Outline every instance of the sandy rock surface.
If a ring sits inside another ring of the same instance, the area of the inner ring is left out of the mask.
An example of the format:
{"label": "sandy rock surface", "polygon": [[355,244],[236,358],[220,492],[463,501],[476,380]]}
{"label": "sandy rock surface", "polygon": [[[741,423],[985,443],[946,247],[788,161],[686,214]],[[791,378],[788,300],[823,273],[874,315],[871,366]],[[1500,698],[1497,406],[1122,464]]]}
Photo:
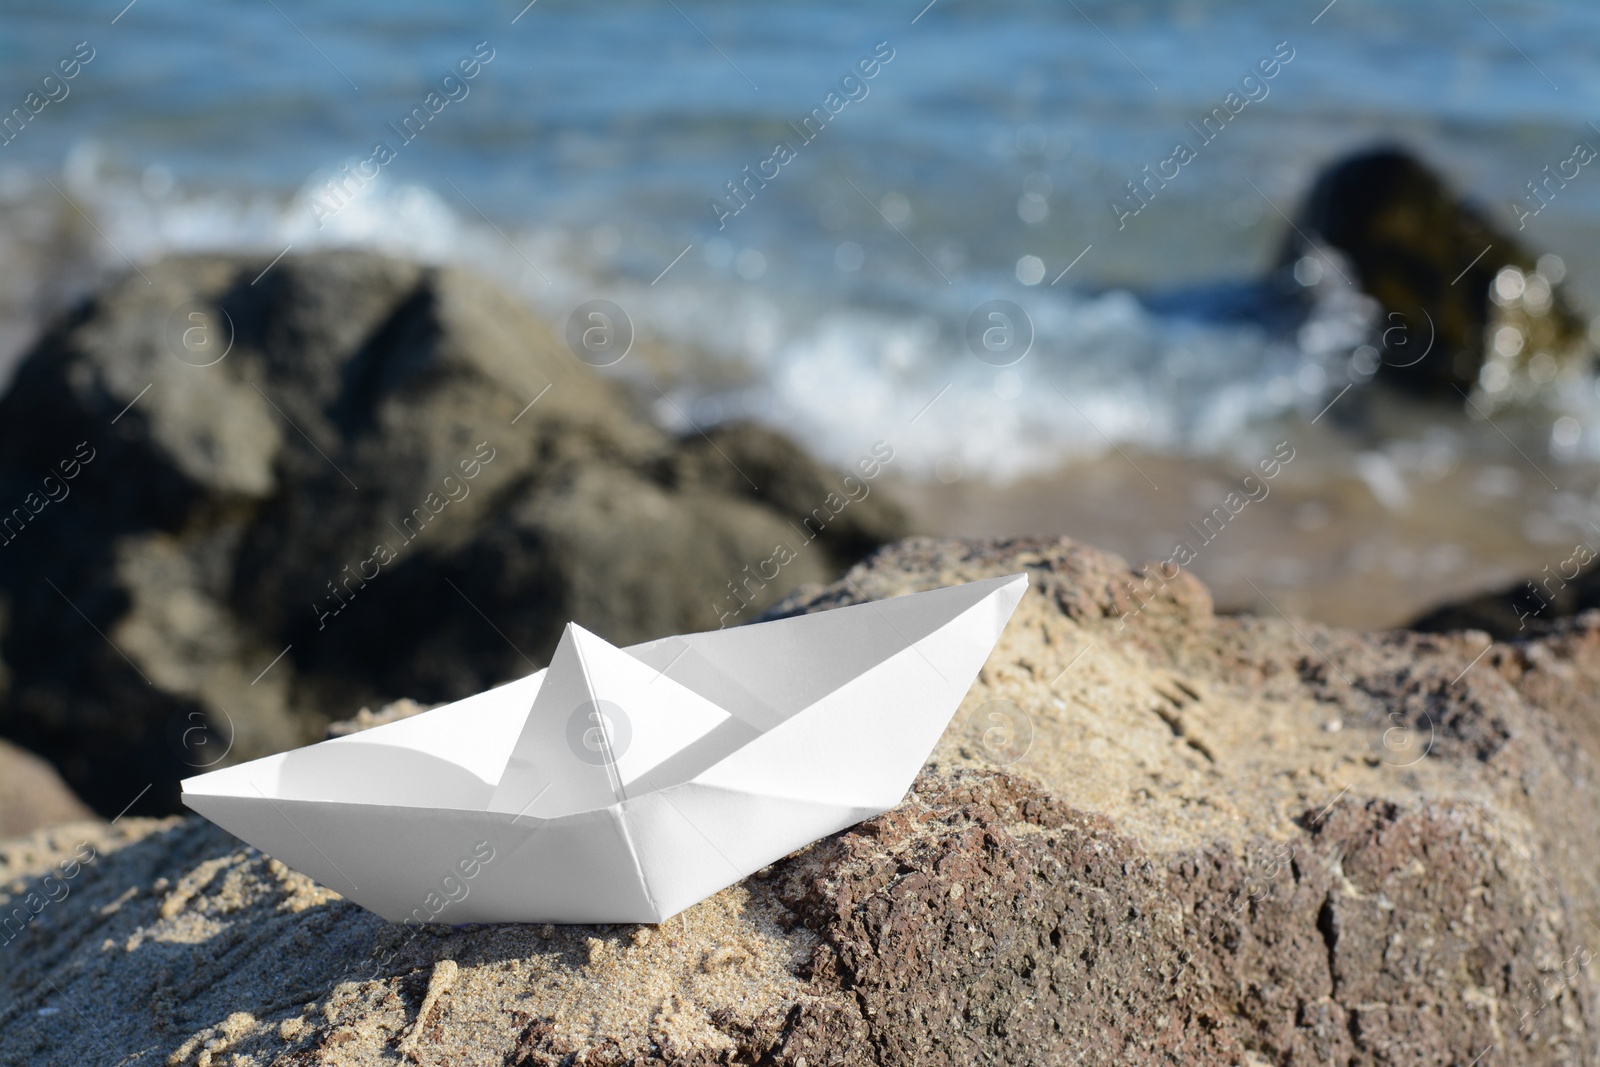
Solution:
{"label": "sandy rock surface", "polygon": [[907,801],[888,813],[794,855],[659,926],[408,928],[386,924],[197,819],[74,826],[11,842],[0,853],[6,912],[43,903],[0,950],[0,1063],[336,1064],[915,1063],[1447,1064],[1592,1062],[1600,1053],[1592,957],[1600,932],[1600,805],[1594,774],[1600,751],[1600,617],[1583,617],[1532,643],[1491,645],[1484,635],[1357,634],[1294,620],[1214,617],[1206,590],[1184,575],[1170,581],[1070,541],[958,542],[915,539],[885,549],[832,586],[798,590],[778,611],[812,610],[1025,569],[1032,587]]}

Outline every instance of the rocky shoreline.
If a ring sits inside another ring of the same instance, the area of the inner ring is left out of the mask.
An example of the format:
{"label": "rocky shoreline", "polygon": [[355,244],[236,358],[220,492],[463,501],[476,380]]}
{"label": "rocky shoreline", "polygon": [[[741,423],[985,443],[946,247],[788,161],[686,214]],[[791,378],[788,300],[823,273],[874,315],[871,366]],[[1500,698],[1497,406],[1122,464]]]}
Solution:
{"label": "rocky shoreline", "polygon": [[833,585],[803,585],[773,610],[797,613],[1026,569],[1031,588],[966,702],[902,806],[789,857],[658,927],[392,927],[194,818],[65,825],[0,847],[7,912],[85,844],[95,856],[3,946],[0,1062],[222,1064],[1024,1063],[1369,1064],[1407,1062],[1581,1063],[1600,1055],[1590,949],[1600,921],[1600,809],[1595,768],[1600,756],[1600,612],[1581,615],[1534,639],[1491,644],[1486,634],[1359,633],[1277,618],[1217,617],[1205,588],[1185,574],[1135,603],[1128,592],[1142,577],[1117,558],[1067,540],[968,541],[911,539],[880,550]]}

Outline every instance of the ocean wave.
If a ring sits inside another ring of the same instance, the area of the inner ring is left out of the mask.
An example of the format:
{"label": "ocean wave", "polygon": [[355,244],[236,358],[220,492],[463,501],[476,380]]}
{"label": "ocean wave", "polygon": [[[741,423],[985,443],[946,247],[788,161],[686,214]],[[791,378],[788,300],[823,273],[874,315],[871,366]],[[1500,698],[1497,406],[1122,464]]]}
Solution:
{"label": "ocean wave", "polygon": [[[1289,414],[1312,417],[1337,390],[1370,374],[1357,353],[1372,333],[1375,305],[1327,277],[1310,286],[1308,310],[1296,326],[1182,312],[1122,290],[1089,292],[968,273],[952,285],[901,284],[858,300],[840,300],[826,285],[756,284],[726,248],[690,247],[695,266],[652,278],[655,259],[618,255],[619,235],[549,224],[516,226],[495,222],[428,186],[378,176],[331,217],[319,218],[312,201],[345,161],[319,169],[292,192],[180,188],[160,170],[121,174],[90,144],[72,152],[59,184],[15,171],[0,175],[0,236],[13,263],[39,267],[51,249],[76,248],[92,269],[40,270],[40,278],[71,278],[80,291],[96,275],[178,253],[241,251],[264,255],[356,246],[486,273],[519,293],[560,328],[577,304],[600,297],[621,305],[653,349],[677,357],[623,366],[611,372],[662,387],[659,417],[684,433],[732,418],[751,418],[788,432],[824,458],[843,463],[876,439],[893,443],[900,471],[915,479],[1011,481],[1120,448],[1167,454],[1229,453],[1258,428]],[[978,357],[968,340],[967,322],[978,306],[997,298],[1014,302],[1031,322],[1032,344],[1023,357],[1002,367]],[[33,300],[1,309],[12,362],[51,300],[35,290]],[[1585,426],[1595,422],[1593,383],[1557,397],[1561,413]],[[59,239],[78,210],[94,228],[75,243]],[[1567,434],[1573,455],[1600,453],[1591,434]],[[48,209],[55,226],[36,221]]]}

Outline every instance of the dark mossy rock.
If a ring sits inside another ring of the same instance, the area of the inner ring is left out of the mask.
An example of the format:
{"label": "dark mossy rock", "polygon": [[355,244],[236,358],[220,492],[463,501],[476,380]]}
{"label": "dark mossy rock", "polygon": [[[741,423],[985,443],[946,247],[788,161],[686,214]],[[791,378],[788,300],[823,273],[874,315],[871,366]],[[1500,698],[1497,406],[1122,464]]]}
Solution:
{"label": "dark mossy rock", "polygon": [[[570,619],[619,644],[717,627],[728,610],[742,622],[801,583],[827,581],[871,548],[904,532],[904,519],[876,486],[821,467],[790,442],[756,426],[726,426],[678,438],[654,424],[630,390],[585,365],[521,302],[471,274],[356,252],[332,252],[267,262],[213,257],[169,260],[113,285],[47,334],[26,358],[0,408],[0,506],[7,508],[0,552],[0,648],[6,669],[0,733],[54,760],[70,784],[100,812],[113,815],[142,792],[135,813],[173,810],[178,781],[221,758],[250,758],[319,739],[328,721],[404,695],[431,702],[462,697],[541,666]],[[781,542],[794,552],[780,567],[766,565]]]}
{"label": "dark mossy rock", "polygon": [[1491,286],[1504,268],[1517,268],[1521,278],[1533,278],[1540,268],[1535,254],[1455,193],[1440,176],[1401,148],[1383,147],[1344,158],[1322,170],[1305,201],[1279,255],[1278,270],[1288,271],[1300,258],[1330,247],[1342,255],[1362,289],[1381,304],[1384,318],[1379,326],[1384,344],[1378,379],[1415,393],[1455,397],[1478,384],[1489,328],[1504,322],[1524,333],[1524,341],[1513,354],[1519,367],[1544,351],[1561,361],[1589,358],[1584,328],[1561,293],[1559,276],[1535,281],[1531,291],[1513,281],[1499,298],[1491,301]]}

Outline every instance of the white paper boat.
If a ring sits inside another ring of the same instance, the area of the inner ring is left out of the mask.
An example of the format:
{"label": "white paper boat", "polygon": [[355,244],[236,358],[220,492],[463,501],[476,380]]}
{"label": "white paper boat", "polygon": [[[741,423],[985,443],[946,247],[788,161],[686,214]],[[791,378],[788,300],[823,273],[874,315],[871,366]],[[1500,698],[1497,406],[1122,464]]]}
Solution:
{"label": "white paper boat", "polygon": [[547,670],[409,719],[188,779],[182,784],[184,804],[247,842],[391,921],[484,922],[660,922],[794,850],[898,804],[982,667],[1027,585],[1020,574],[807,615],[619,648],[569,624]]}

